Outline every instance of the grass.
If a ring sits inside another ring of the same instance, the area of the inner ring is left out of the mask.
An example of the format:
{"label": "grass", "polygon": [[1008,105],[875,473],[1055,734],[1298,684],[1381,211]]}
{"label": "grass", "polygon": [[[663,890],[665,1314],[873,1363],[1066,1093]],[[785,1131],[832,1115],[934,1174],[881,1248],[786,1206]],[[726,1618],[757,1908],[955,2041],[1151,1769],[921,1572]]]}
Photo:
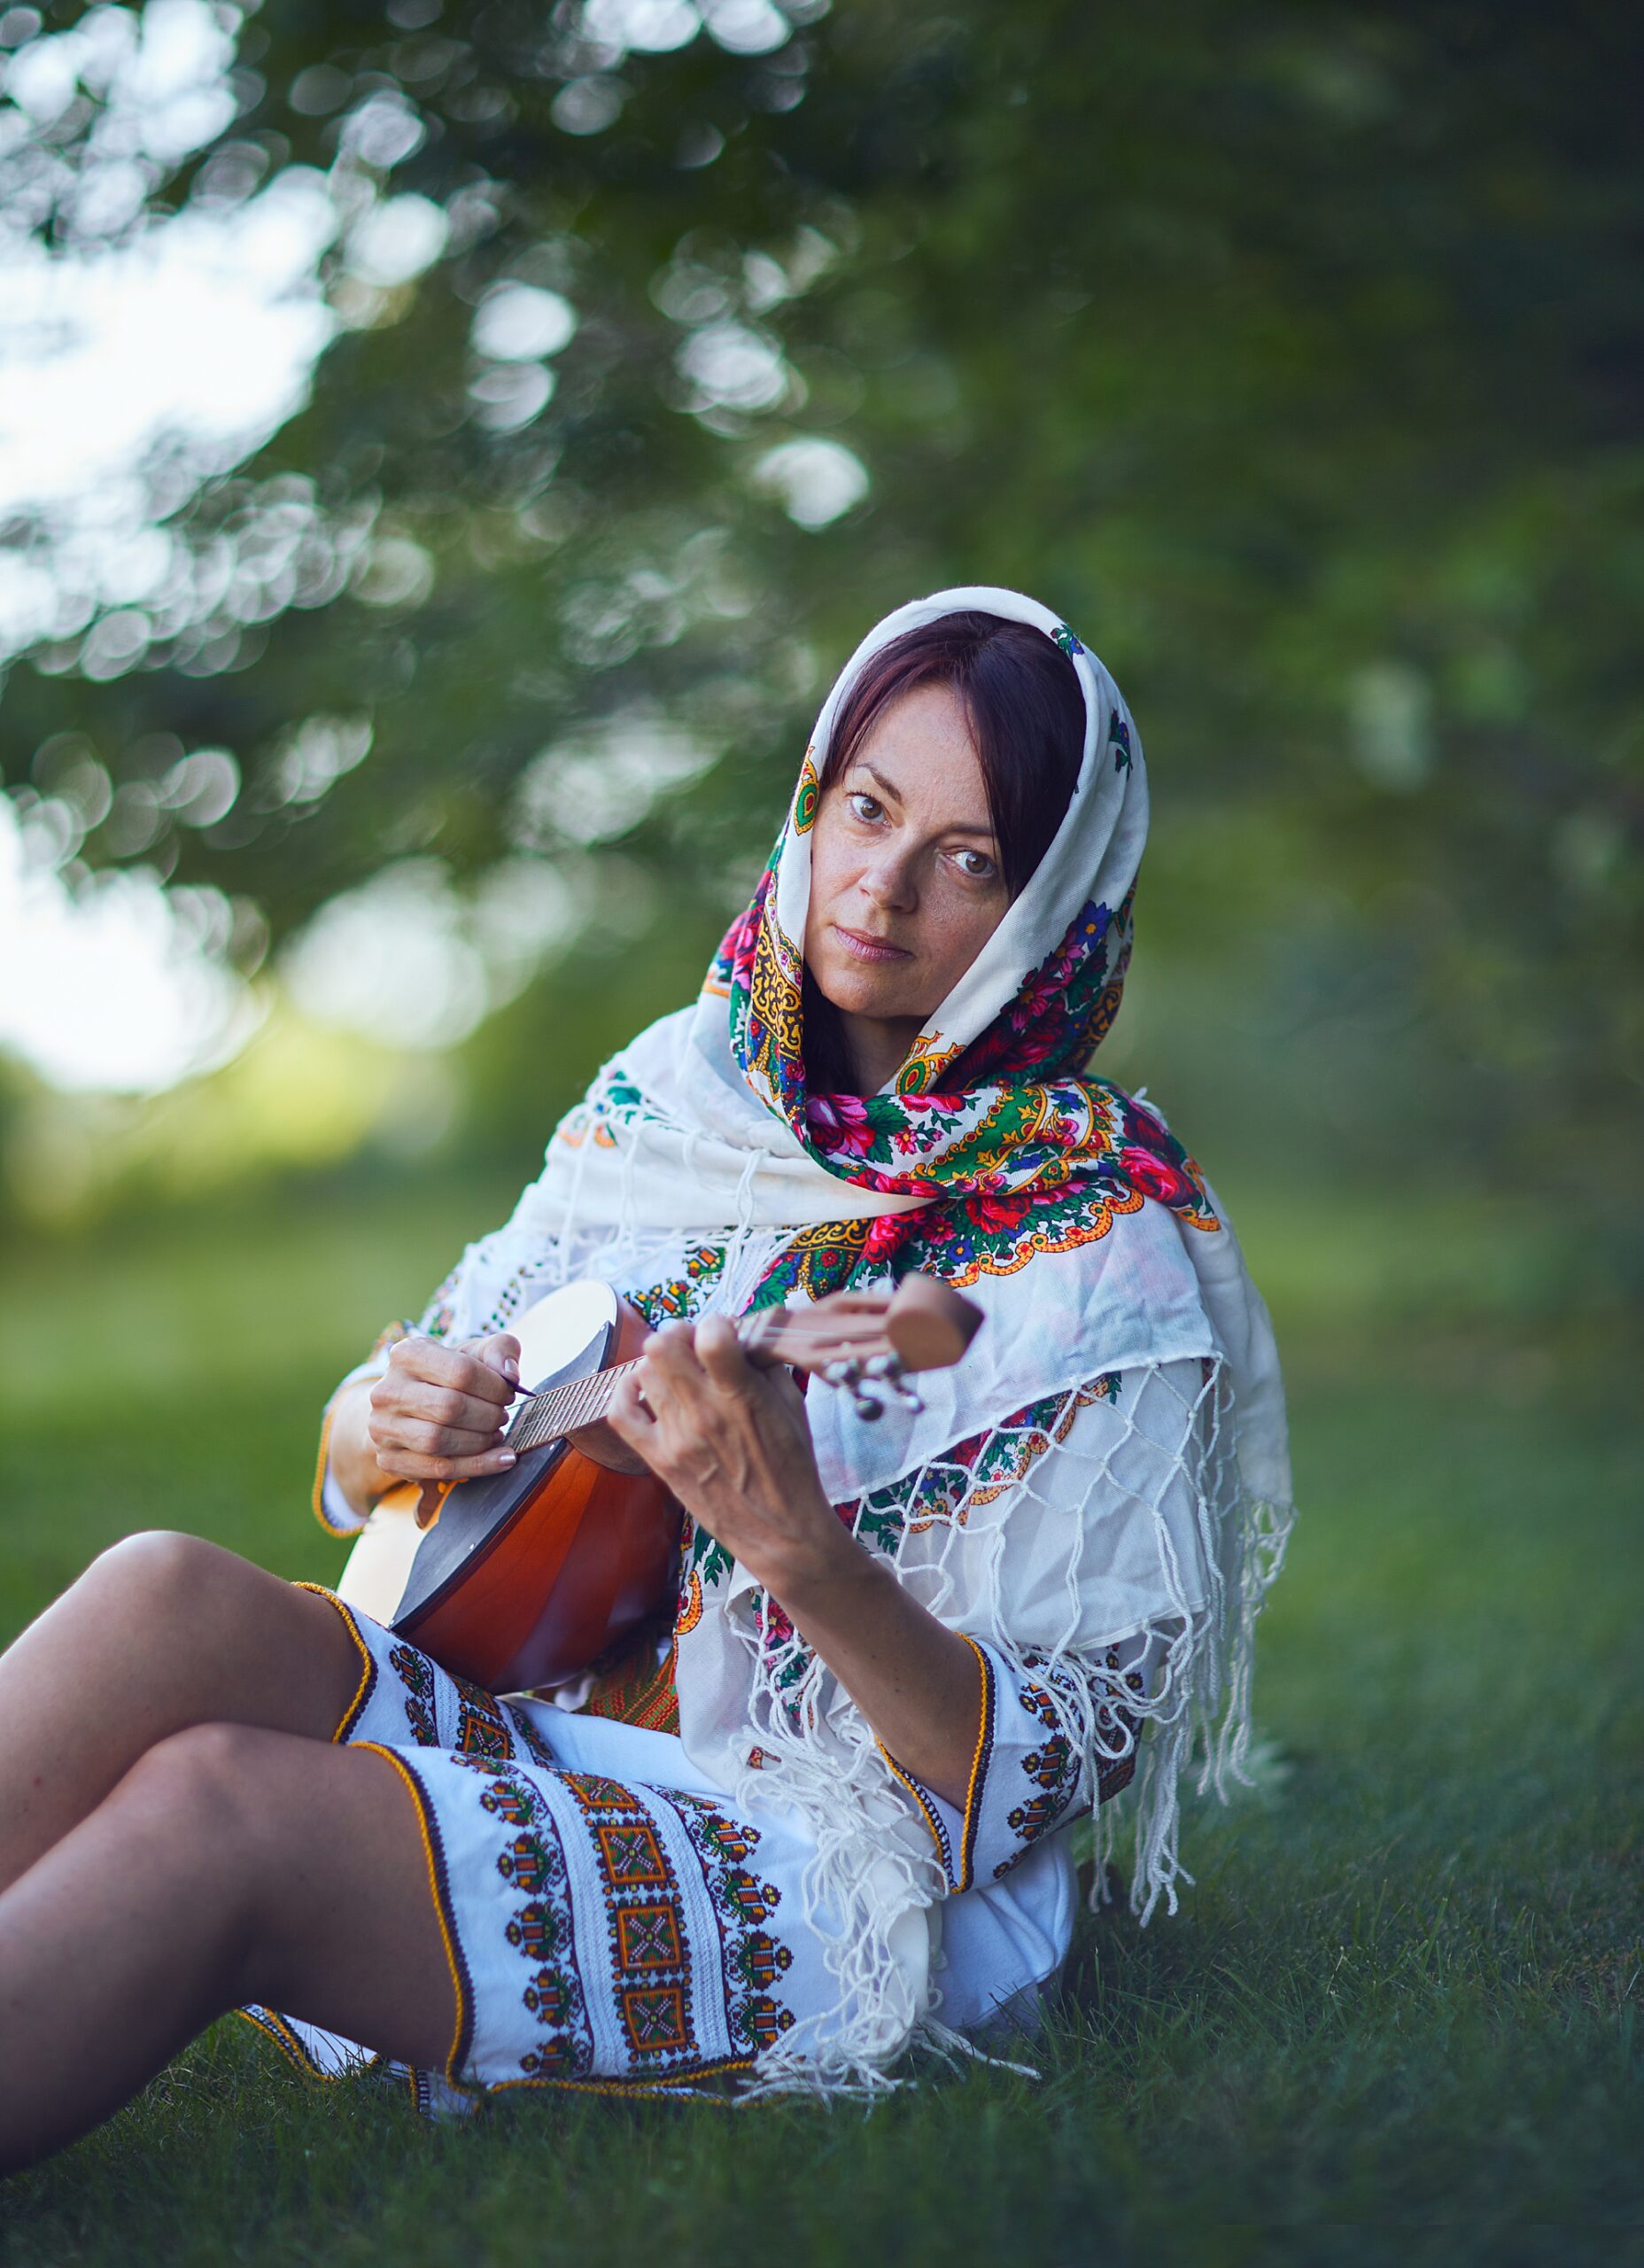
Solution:
{"label": "grass", "polygon": [[[1228,1811],[1195,1809],[1183,1844],[1198,1881],[1176,1920],[1088,1923],[1033,2084],[997,2070],[931,2071],[874,2114],[552,2101],[508,2105],[461,2129],[429,2129],[369,2084],[319,2093],[235,2023],[219,2025],[101,2132],[0,2193],[0,2259],[9,2264],[547,2264],[616,2259],[808,2264],[1111,2261],[1560,2264],[1644,2259],[1644,1946],[1640,1938],[1644,1728],[1634,1373],[1538,1328],[1543,1279],[1532,1251],[1504,1275],[1487,1214],[1360,1204],[1348,1213],[1252,1195],[1240,1216],[1289,1351],[1302,1523],[1262,1633],[1260,1788]],[[9,1517],[0,1530],[0,1623],[8,1635],[109,1539],[140,1524],[198,1528],[292,1575],[334,1575],[337,1557],[303,1509],[315,1410],[328,1384],[384,1316],[413,1307],[458,1244],[502,1207],[455,1190],[363,1203],[312,1199],[262,1218],[189,1217],[10,1255],[0,1351]]]}

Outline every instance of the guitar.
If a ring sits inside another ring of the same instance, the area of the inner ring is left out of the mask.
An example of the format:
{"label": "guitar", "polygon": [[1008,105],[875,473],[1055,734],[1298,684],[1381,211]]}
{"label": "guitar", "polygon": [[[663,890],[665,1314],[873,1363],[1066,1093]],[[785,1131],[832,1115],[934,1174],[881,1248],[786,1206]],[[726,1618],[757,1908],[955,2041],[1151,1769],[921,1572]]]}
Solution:
{"label": "guitar", "polygon": [[[504,1431],[518,1462],[506,1472],[430,1487],[410,1480],[388,1490],[370,1513],[337,1587],[338,1596],[415,1643],[446,1668],[496,1693],[552,1686],[570,1678],[658,1610],[673,1583],[683,1513],[655,1475],[616,1472],[575,1449],[564,1436],[606,1416],[618,1382],[633,1367],[651,1326],[607,1284],[589,1281],[547,1294],[509,1324],[521,1347],[520,1378],[536,1379]],[[840,1292],[802,1309],[768,1309],[736,1323],[744,1354],[759,1367],[782,1363],[851,1392],[861,1418],[878,1418],[890,1394],[919,1409],[906,1374],[956,1363],[981,1324],[981,1310],[946,1285],[917,1274],[904,1278],[894,1293]]]}

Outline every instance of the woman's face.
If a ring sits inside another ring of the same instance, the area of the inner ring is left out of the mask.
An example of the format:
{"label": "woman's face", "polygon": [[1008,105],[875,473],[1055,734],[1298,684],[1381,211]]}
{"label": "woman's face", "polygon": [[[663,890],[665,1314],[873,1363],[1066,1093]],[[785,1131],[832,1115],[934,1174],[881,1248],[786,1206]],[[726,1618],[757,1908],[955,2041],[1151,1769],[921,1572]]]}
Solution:
{"label": "woman's face", "polygon": [[803,956],[817,984],[844,1018],[846,1033],[859,1063],[876,1071],[875,1087],[893,1076],[918,1032],[980,953],[1009,905],[981,765],[961,699],[950,686],[931,683],[904,695],[886,710],[821,802],[812,837],[812,876]]}

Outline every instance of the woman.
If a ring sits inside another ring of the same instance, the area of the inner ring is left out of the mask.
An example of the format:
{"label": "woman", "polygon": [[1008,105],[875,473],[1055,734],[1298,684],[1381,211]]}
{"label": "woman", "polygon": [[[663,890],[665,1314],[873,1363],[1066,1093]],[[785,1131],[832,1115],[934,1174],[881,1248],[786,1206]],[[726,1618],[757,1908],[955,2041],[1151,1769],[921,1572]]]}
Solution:
{"label": "woman", "polygon": [[[661,1324],[591,1452],[655,1469],[689,1513],[678,1616],[650,1652],[583,1689],[503,1701],[458,1682],[364,1617],[192,1538],[141,1535],[108,1552],[0,1661],[5,1846],[0,1856],[0,2154],[12,2165],[61,2143],[118,2106],[213,2016],[241,2004],[297,2056],[327,2072],[372,2055],[410,2072],[422,2099],[519,2085],[675,2088],[731,2071],[740,2090],[874,2091],[912,2038],[958,2044],[1032,2009],[1067,1951],[1075,1899],[1068,1826],[1136,1781],[1136,1903],[1175,1902],[1175,1780],[1198,1740],[1217,1784],[1247,1739],[1251,1627],[1289,1517],[1282,1394],[1268,1320],[1214,1197],[1157,1115],[1081,1068],[1117,1011],[1147,805],[1140,743],[1107,672],[1052,614],[1013,593],[972,588],[903,607],[858,649],[824,708],[777,852],[694,1006],[652,1027],[602,1071],[504,1230],[469,1250],[415,1333],[397,1332],[337,1394],[328,1418],[315,1506],[346,1534],[391,1482],[495,1472],[519,1349],[508,1322],[554,1285],[597,1274]],[[921,1380],[924,1405],[865,1425],[847,1398],[751,1370],[726,1319],[750,1306],[882,1284],[914,1268],[961,1285],[986,1318],[962,1363]]]}

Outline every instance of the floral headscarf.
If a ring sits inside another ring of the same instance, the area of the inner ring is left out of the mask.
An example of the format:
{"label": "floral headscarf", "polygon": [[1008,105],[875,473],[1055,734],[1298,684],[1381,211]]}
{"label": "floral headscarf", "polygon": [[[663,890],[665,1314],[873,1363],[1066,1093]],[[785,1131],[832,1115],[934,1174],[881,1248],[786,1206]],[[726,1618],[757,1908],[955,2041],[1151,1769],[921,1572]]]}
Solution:
{"label": "floral headscarf", "polygon": [[[889,617],[852,657],[824,711],[783,830],[748,907],[725,936],[706,990],[728,998],[731,1048],[749,1087],[827,1172],[880,1194],[938,1198],[920,1208],[805,1232],[771,1273],[758,1297],[763,1304],[799,1285],[814,1296],[847,1282],[859,1270],[920,1269],[961,1284],[1020,1269],[1038,1254],[1067,1250],[1106,1234],[1113,1218],[1155,1199],[1195,1229],[1219,1229],[1198,1169],[1159,1118],[1111,1082],[1085,1076],[1083,1066],[1116,1017],[1131,947],[1135,873],[1146,827],[1147,789],[1140,742],[1117,686],[1074,633],[1037,605],[1010,592],[945,592]],[[889,1091],[866,1097],[810,1091],[804,1068],[802,950],[810,882],[810,839],[820,802],[818,761],[844,696],[869,656],[910,628],[970,607],[1029,623],[1055,641],[1078,675],[1087,717],[1081,769],[1066,814],[1039,868],[988,946],[919,1036]]]}

